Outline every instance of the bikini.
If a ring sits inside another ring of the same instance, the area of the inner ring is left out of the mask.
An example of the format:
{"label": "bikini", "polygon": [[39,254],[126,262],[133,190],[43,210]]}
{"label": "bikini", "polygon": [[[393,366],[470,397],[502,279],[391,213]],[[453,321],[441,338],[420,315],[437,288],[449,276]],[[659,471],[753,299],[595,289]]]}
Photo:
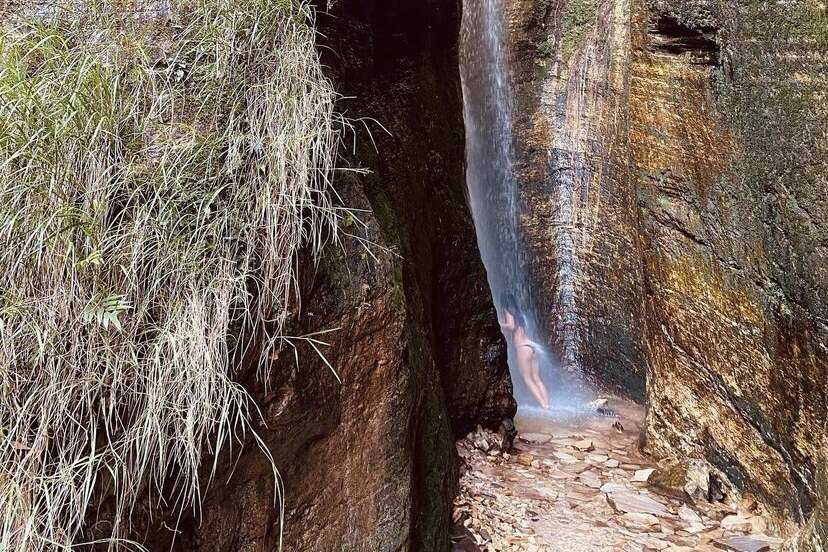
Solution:
{"label": "bikini", "polygon": [[534,353],[538,353],[541,347],[538,343],[531,341],[527,341],[529,342],[520,345],[520,347],[526,347],[531,349]]}

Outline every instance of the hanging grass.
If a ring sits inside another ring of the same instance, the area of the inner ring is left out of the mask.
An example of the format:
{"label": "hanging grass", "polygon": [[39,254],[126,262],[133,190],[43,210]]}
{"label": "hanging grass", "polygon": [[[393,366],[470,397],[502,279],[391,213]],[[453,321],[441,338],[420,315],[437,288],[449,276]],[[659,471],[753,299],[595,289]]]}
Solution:
{"label": "hanging grass", "polygon": [[[79,2],[21,19],[1,37],[0,50],[0,475],[0,550],[36,551],[73,548],[89,538],[90,511],[103,495],[115,502],[108,517],[111,548],[124,544],[117,539],[129,533],[129,516],[139,498],[168,509],[198,509],[205,483],[199,475],[205,461],[251,433],[256,406],[234,378],[234,362],[256,340],[261,377],[269,351],[278,346],[295,286],[298,250],[305,247],[318,254],[326,241],[336,240],[339,211],[334,206],[330,184],[341,127],[333,111],[335,94],[320,68],[308,4],[291,0],[184,0],[143,11],[128,2]],[[274,469],[278,501],[282,492]]]}

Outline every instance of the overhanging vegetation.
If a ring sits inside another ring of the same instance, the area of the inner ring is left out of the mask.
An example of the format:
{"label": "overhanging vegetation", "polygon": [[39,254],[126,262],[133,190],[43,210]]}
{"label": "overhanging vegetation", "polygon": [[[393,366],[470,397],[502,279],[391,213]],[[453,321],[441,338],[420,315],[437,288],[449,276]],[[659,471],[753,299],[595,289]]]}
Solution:
{"label": "overhanging vegetation", "polygon": [[86,2],[21,19],[3,35],[0,51],[0,405],[0,550],[46,550],[69,548],[89,538],[90,510],[104,494],[115,499],[103,533],[115,539],[128,534],[130,511],[144,497],[165,508],[198,508],[206,482],[198,477],[204,462],[250,432],[255,408],[245,390],[233,380],[233,358],[256,342],[262,376],[269,350],[277,347],[295,288],[297,252],[305,246],[317,254],[327,240],[336,239],[337,211],[329,188],[341,128],[333,110],[335,94],[320,68],[309,6],[295,0],[183,0],[170,9],[125,10],[122,2]]}

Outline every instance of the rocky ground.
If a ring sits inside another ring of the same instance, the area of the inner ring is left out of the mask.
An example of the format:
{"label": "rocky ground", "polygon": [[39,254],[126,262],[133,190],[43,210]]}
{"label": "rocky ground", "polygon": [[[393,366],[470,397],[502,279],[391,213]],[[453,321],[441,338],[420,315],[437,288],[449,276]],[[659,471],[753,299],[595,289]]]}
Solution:
{"label": "rocky ground", "polygon": [[503,452],[499,435],[479,430],[457,444],[463,462],[460,497],[455,501],[453,547],[454,551],[566,551],[673,552],[712,551],[759,552],[779,549],[782,541],[767,535],[767,521],[749,496],[734,505],[700,498],[695,501],[684,493],[668,493],[659,486],[656,467],[639,450],[638,441],[643,423],[643,407],[613,400],[610,405],[617,417],[594,416],[557,420],[519,415],[517,422],[518,436],[511,451]]}

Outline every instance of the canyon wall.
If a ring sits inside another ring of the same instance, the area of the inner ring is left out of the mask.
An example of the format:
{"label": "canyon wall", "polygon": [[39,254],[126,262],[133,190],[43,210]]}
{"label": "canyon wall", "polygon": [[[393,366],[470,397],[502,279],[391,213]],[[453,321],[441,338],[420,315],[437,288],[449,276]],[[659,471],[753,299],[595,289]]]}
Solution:
{"label": "canyon wall", "polygon": [[827,165],[826,7],[817,3],[647,2],[635,0],[515,0],[508,2],[514,84],[520,106],[515,139],[527,216],[522,224],[525,238],[535,252],[532,268],[547,328],[562,359],[589,374],[595,383],[642,399],[646,380],[647,419],[646,442],[649,451],[664,458],[704,460],[714,467],[725,486],[757,495],[782,518],[806,522],[820,499],[817,474],[824,434],[828,358]]}
{"label": "canyon wall", "polygon": [[[264,416],[258,432],[280,471],[285,490],[284,550],[447,550],[451,504],[457,484],[455,438],[479,424],[495,427],[515,411],[507,365],[505,344],[497,323],[464,194],[464,136],[457,54],[460,7],[458,2],[401,0],[392,2],[344,0],[319,6],[320,51],[341,98],[338,108],[353,124],[343,152],[343,169],[336,185],[345,205],[357,209],[361,222],[346,220],[344,230],[361,238],[345,238],[342,250],[331,246],[319,266],[302,266],[302,314],[292,322],[292,335],[339,328],[319,338],[331,344],[323,351],[342,383],[311,348],[300,343],[298,365],[290,349],[283,350],[274,360],[267,388],[248,380]],[[250,438],[237,464],[226,458],[221,474],[232,470],[232,479],[219,478],[207,495],[202,515],[179,522],[175,550],[210,551],[275,550],[279,537],[279,511],[273,507],[272,475],[268,463]],[[173,517],[144,530],[151,550],[169,547]]]}

